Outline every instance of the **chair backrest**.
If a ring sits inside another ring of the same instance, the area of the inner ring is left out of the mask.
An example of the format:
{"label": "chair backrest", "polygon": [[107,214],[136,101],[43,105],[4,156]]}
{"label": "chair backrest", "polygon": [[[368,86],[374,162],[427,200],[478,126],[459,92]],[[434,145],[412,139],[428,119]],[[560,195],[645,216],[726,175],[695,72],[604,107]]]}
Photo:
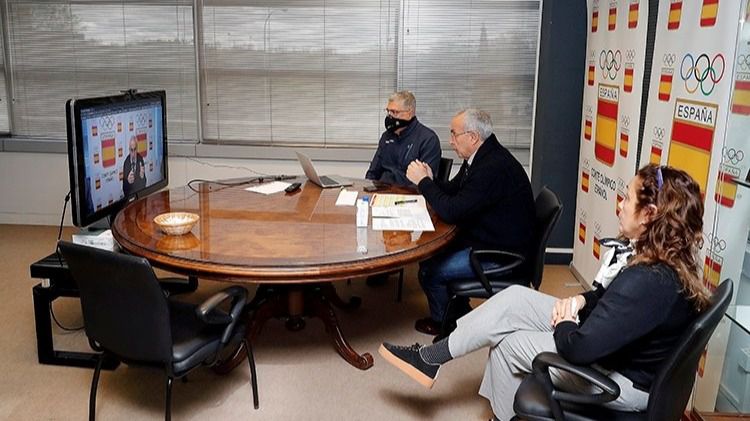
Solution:
{"label": "chair backrest", "polygon": [[726,279],[718,287],[712,297],[710,306],[690,324],[687,330],[683,335],[671,356],[664,364],[651,386],[649,393],[649,400],[647,410],[649,420],[679,420],[684,411],[692,389],[699,360],[712,334],[725,313],[732,297],[733,284],[731,280]]}
{"label": "chair backrest", "polygon": [[528,265],[530,283],[535,289],[539,289],[542,279],[547,243],[550,235],[560,217],[562,210],[562,205],[557,195],[544,185],[535,200],[536,229],[531,258]]}
{"label": "chair backrest", "polygon": [[438,170],[437,179],[443,182],[448,182],[453,163],[453,160],[449,158],[441,158],[440,161]]}
{"label": "chair backrest", "polygon": [[58,247],[68,265],[73,279],[79,288],[85,328],[89,340],[124,360],[149,364],[172,363],[172,341],[169,310],[166,298],[150,265],[146,259],[60,241]]}

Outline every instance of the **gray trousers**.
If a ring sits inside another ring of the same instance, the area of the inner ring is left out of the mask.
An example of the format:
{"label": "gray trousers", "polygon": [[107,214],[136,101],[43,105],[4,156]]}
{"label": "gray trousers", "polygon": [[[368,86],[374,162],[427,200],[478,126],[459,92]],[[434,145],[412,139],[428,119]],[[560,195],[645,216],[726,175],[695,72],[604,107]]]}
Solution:
{"label": "gray trousers", "polygon": [[[556,352],[551,323],[551,316],[556,298],[522,286],[512,286],[497,294],[459,320],[456,329],[448,338],[449,350],[454,359],[484,347],[489,347],[489,356],[479,394],[490,401],[493,413],[501,420],[508,421],[514,416],[513,406],[514,395],[525,375],[531,372],[531,365],[535,355],[545,351]],[[646,410],[648,393],[635,389],[631,381],[617,372],[611,372],[601,369],[621,387],[621,393],[618,399],[606,405],[619,410],[634,411]],[[572,392],[597,393],[597,389],[572,374],[551,369],[553,383],[559,388]]]}

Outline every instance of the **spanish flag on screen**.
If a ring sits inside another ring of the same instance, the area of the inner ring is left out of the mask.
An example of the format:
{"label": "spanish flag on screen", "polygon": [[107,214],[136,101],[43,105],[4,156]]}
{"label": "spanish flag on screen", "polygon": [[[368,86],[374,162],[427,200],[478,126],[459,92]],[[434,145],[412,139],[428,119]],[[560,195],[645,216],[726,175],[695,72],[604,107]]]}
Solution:
{"label": "spanish flag on screen", "polygon": [[701,188],[701,192],[705,198],[713,141],[713,136],[716,122],[718,107],[713,104],[677,99],[675,107],[667,164],[684,170],[694,178]]}
{"label": "spanish flag on screen", "polygon": [[97,126],[93,125],[91,127],[91,136],[94,137],[98,136],[98,130]]}
{"label": "spanish flag on screen", "polygon": [[680,25],[682,5],[682,0],[677,0],[679,1],[672,0],[669,11],[668,17],[668,21],[667,26],[668,30],[674,30],[678,29]]}
{"label": "spanish flag on screen", "polygon": [[584,134],[584,138],[587,140],[591,140],[592,136],[592,121],[587,117],[585,121]]}
{"label": "spanish flag on screen", "polygon": [[592,249],[593,255],[597,260],[600,259],[600,239],[595,236],[593,240],[593,244]]}
{"label": "spanish flag on screen", "polygon": [[581,184],[581,188],[583,192],[588,192],[589,190],[590,176],[588,172],[584,171],[582,171]]}
{"label": "spanish flag on screen", "polygon": [[735,202],[737,190],[737,184],[733,182],[733,178],[732,174],[719,170],[718,181],[716,191],[714,197],[715,201],[721,205],[728,208],[732,208]]}
{"label": "spanish flag on screen", "polygon": [[717,255],[711,256],[712,252],[708,254],[705,259],[703,275],[703,282],[706,287],[713,292],[719,284],[723,262],[723,258]]}
{"label": "spanish flag on screen", "polygon": [[658,99],[665,102],[669,101],[671,95],[671,91],[673,76],[673,69],[663,68],[660,76],[660,80],[658,94]]}
{"label": "spanish flag on screen", "polygon": [[583,222],[579,222],[579,233],[578,237],[580,242],[584,244],[585,244],[586,240],[586,226]]}
{"label": "spanish flag on screen", "polygon": [[621,132],[620,135],[620,143],[619,152],[621,157],[627,158],[628,152],[629,136],[627,133]]}
{"label": "spanish flag on screen", "polygon": [[629,5],[628,20],[628,28],[632,29],[637,27],[638,21],[639,6],[639,2],[633,2]]}
{"label": "spanish flag on screen", "polygon": [[597,9],[594,9],[592,15],[591,32],[593,33],[597,32],[598,28],[598,21],[599,13]]}
{"label": "spanish flag on screen", "polygon": [[616,27],[617,8],[616,3],[614,6],[609,8],[608,21],[608,30],[610,31],[614,31]]}
{"label": "spanish flag on screen", "polygon": [[148,151],[147,139],[147,135],[145,132],[136,135],[137,147],[138,154],[140,155],[144,158],[146,158]]}
{"label": "spanish flag on screen", "polygon": [[650,157],[649,164],[661,165],[662,147],[659,145],[655,144],[651,146]]}
{"label": "spanish flag on screen", "polygon": [[731,111],[733,114],[750,115],[750,81],[736,80],[733,94]]}
{"label": "spanish flag on screen", "polygon": [[114,138],[110,138],[101,140],[102,162],[102,166],[105,168],[115,165],[116,161],[116,147]]}
{"label": "spanish flag on screen", "polygon": [[701,11],[700,22],[700,27],[710,27],[715,25],[717,17],[719,2],[719,0],[703,0],[703,3]]}
{"label": "spanish flag on screen", "polygon": [[615,86],[600,84],[597,105],[597,125],[595,139],[595,146],[594,150],[596,159],[610,167],[614,165],[617,130],[617,126],[619,97],[619,88]]}
{"label": "spanish flag on screen", "polygon": [[625,67],[624,71],[623,90],[628,93],[632,92],[633,84],[634,68],[632,67]]}
{"label": "spanish flag on screen", "polygon": [[595,73],[595,65],[593,64],[589,64],[588,69],[587,78],[587,82],[588,86],[592,86],[594,85]]}

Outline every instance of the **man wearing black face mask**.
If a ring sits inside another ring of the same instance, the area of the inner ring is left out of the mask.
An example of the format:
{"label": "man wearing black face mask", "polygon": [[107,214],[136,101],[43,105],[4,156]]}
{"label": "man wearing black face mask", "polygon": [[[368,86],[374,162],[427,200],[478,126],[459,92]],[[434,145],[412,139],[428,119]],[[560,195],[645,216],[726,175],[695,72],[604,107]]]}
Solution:
{"label": "man wearing black face mask", "polygon": [[438,136],[434,131],[420,123],[415,116],[416,102],[414,95],[409,91],[400,91],[394,93],[389,97],[386,109],[385,126],[386,130],[381,136],[377,150],[366,174],[367,179],[385,183],[406,186],[414,186],[406,177],[406,169],[412,161],[419,160],[429,165],[432,169],[434,174],[437,174],[441,156],[441,150]]}

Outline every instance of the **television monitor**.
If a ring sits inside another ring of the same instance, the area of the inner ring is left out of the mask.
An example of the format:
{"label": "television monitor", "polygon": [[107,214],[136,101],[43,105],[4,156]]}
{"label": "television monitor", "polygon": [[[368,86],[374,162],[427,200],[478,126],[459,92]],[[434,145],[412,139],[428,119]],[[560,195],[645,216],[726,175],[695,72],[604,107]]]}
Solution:
{"label": "television monitor", "polygon": [[122,95],[68,100],[66,104],[66,112],[70,185],[72,200],[73,221],[76,226],[85,227],[101,219],[114,215],[130,200],[147,195],[168,185],[166,111],[166,98],[165,91],[137,93],[131,91]]}

